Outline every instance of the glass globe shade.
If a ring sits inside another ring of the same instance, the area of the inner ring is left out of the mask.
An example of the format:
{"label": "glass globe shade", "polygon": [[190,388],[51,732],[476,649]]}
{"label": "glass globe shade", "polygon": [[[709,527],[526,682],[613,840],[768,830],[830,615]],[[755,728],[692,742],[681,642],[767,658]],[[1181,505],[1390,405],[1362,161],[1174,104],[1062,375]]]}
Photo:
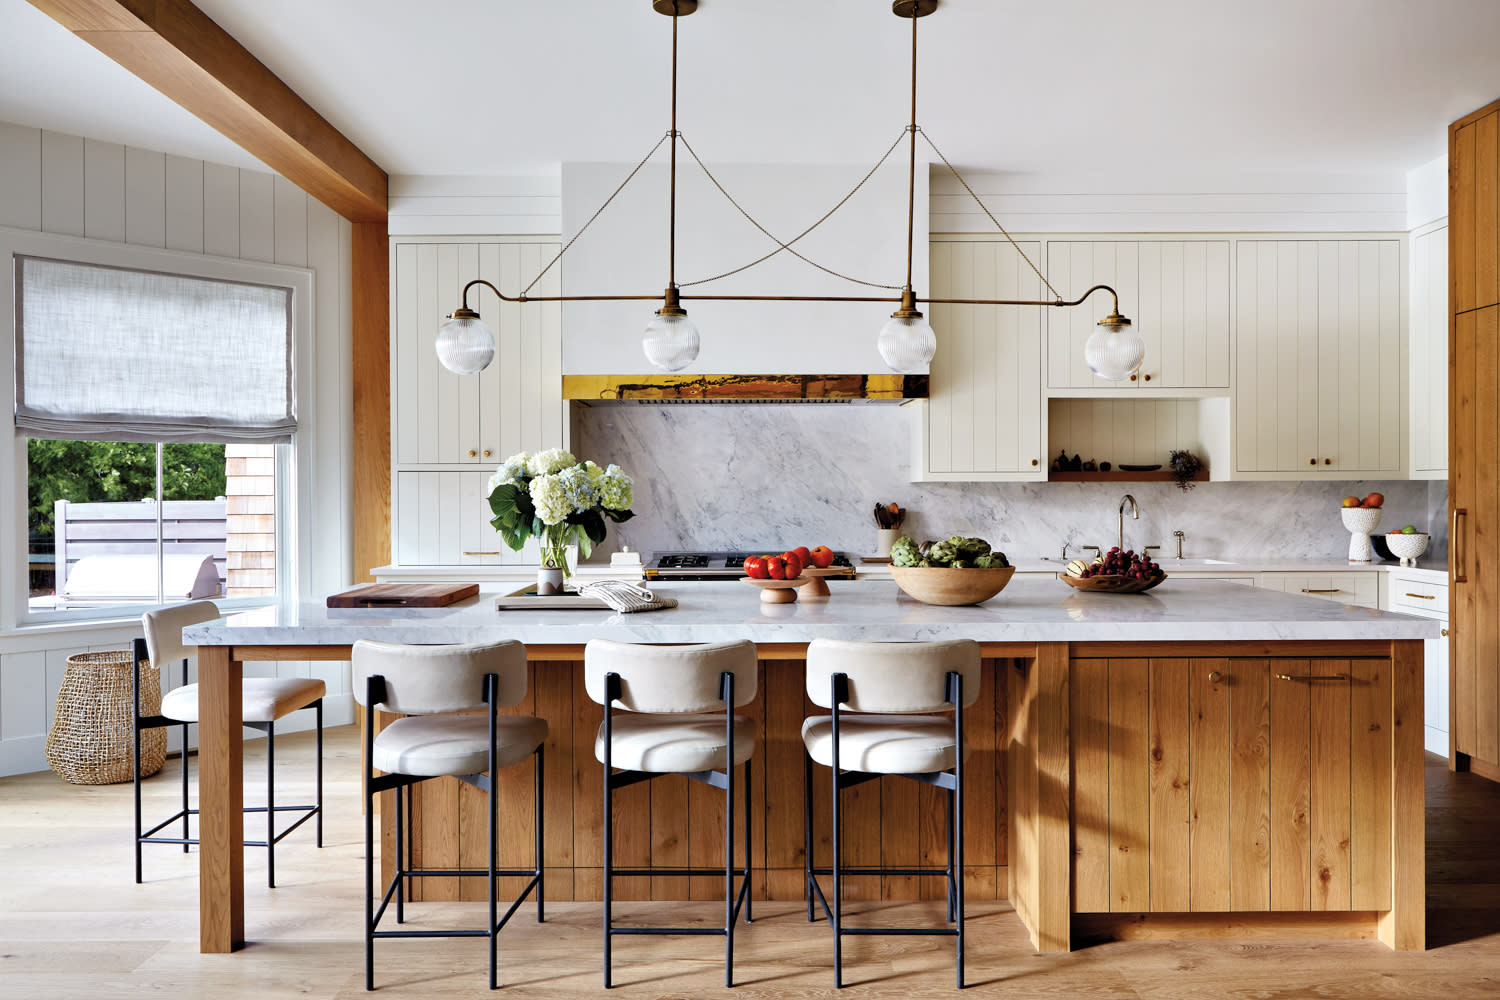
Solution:
{"label": "glass globe shade", "polygon": [[489,365],[495,355],[495,339],[485,323],[477,318],[452,318],[442,326],[437,336],[435,345],[437,356],[444,367],[458,374],[476,374]]}
{"label": "glass globe shade", "polygon": [[1123,381],[1138,371],[1145,357],[1145,344],[1132,325],[1101,325],[1088,337],[1084,347],[1084,357],[1090,371],[1098,377],[1112,381]]}
{"label": "glass globe shade", "polygon": [[645,330],[642,340],[644,354],[653,366],[666,371],[678,371],[688,366],[697,358],[699,351],[699,333],[694,323],[684,314],[654,315]]}
{"label": "glass globe shade", "polygon": [[925,373],[936,351],[936,337],[930,326],[922,316],[908,317],[893,316],[884,324],[879,333],[877,345],[880,355],[888,367],[895,371],[903,373]]}

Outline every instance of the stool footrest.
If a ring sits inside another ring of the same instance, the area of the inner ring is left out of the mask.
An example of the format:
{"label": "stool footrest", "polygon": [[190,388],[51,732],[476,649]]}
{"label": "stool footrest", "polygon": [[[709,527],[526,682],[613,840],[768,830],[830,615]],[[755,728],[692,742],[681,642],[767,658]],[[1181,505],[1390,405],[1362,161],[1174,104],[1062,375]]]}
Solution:
{"label": "stool footrest", "polygon": [[866,935],[927,936],[957,936],[959,932],[956,928],[878,928],[866,927],[850,928],[842,927],[837,931],[841,935]]}

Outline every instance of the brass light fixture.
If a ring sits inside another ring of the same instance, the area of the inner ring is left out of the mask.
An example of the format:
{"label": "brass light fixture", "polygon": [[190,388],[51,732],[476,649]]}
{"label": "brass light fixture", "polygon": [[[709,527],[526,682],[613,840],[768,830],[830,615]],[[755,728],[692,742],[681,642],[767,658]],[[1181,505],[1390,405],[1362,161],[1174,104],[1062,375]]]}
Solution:
{"label": "brass light fixture", "polygon": [[[678,20],[695,12],[699,0],[651,0],[654,11],[672,18],[671,124],[670,129],[590,219],[523,292],[511,297],[485,279],[474,279],[464,286],[461,306],[452,313],[437,336],[436,349],[443,366],[463,375],[481,372],[494,358],[495,338],[468,302],[468,291],[478,284],[489,288],[506,302],[658,301],[662,304],[646,327],[642,343],[647,358],[656,368],[677,372],[697,359],[700,335],[682,305],[683,300],[894,303],[897,307],[879,333],[877,346],[888,367],[903,373],[924,372],[935,353],[937,340],[918,304],[993,305],[1072,307],[1079,305],[1096,291],[1110,292],[1114,306],[1085,344],[1085,360],[1095,376],[1116,382],[1136,374],[1144,358],[1144,342],[1119,310],[1117,293],[1107,285],[1094,285],[1073,301],[1064,300],[916,123],[917,21],[937,9],[939,0],[893,0],[892,12],[912,22],[911,97],[910,123],[902,129],[908,139],[908,214],[906,278],[898,299],[884,296],[805,296],[682,294],[675,273],[676,173],[678,145],[682,144],[707,174],[706,169],[676,127]],[[1049,300],[955,299],[918,298],[912,285],[916,144],[919,133],[1054,296]],[[579,295],[529,296],[526,292],[549,270],[669,138],[670,147],[667,284],[661,295]],[[791,246],[827,219],[831,212],[789,242],[780,241],[746,213],[747,219],[775,242],[778,249],[729,273],[747,269],[785,250],[808,261]],[[898,138],[881,162],[900,144]],[[709,173],[716,187],[729,196]]]}

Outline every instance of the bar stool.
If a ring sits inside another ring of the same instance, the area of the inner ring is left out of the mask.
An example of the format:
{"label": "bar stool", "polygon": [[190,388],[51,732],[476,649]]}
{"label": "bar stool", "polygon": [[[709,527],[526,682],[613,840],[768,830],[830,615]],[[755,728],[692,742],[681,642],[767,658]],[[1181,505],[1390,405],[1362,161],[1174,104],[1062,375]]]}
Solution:
{"label": "bar stool", "polygon": [[[242,683],[242,725],[267,733],[267,805],[245,807],[244,812],[266,814],[265,840],[244,840],[244,846],[267,847],[267,887],[275,888],[275,845],[308,820],[316,818],[316,845],[322,848],[323,756],[322,699],[327,691],[324,681],[306,678],[245,678]],[[213,602],[202,601],[146,612],[142,617],[144,638],[134,639],[134,661],[148,660],[166,678],[165,663],[181,660],[181,683],[164,694],[158,715],[142,716],[139,671],[133,671],[134,760],[141,760],[141,733],[145,730],[181,724],[182,730],[181,809],[148,830],[142,831],[142,787],[139,765],[134,770],[135,854],[135,883],[142,883],[142,845],[148,843],[181,844],[184,853],[200,840],[190,836],[189,817],[200,811],[190,807],[187,758],[188,726],[199,719],[198,685],[188,683],[188,658],[194,655],[194,648],[183,645],[182,632],[186,627],[221,617]],[[289,713],[307,708],[314,709],[316,740],[316,802],[310,805],[276,805],[275,800],[275,723]],[[276,829],[276,813],[297,813],[295,821],[278,833]],[[164,829],[180,819],[182,836],[158,835]]]}
{"label": "bar stool", "polygon": [[[924,642],[864,642],[818,639],[809,644],[806,659],[806,689],[809,700],[833,714],[806,718],[801,731],[806,751],[804,793],[806,860],[806,895],[809,921],[814,920],[813,895],[817,897],[833,929],[835,986],[842,988],[842,938],[847,935],[954,935],[957,988],[964,988],[963,761],[968,749],[963,737],[962,708],[974,702],[980,688],[979,645],[971,640]],[[850,868],[842,865],[842,791],[886,774],[900,775],[948,790],[949,855],[945,868]],[[948,928],[845,927],[840,900],[844,875],[944,876],[946,884]],[[832,868],[815,868],[812,859],[811,779],[813,761],[832,769]],[[816,879],[818,874],[832,874],[832,908]],[[931,714],[952,711],[952,721]]]}
{"label": "bar stool", "polygon": [[[604,764],[604,987],[612,987],[612,936],[617,935],[723,935],[725,939],[725,984],[732,987],[734,928],[742,904],[747,924],[751,920],[750,885],[751,829],[751,762],[756,740],[753,721],[735,715],[733,709],[753,701],[757,691],[757,657],[754,643],[740,641],[678,646],[639,645],[594,639],[585,648],[586,691],[591,699],[606,709],[595,743],[595,756]],[[667,774],[678,774],[725,791],[724,927],[720,928],[649,927],[614,927],[612,919],[612,879],[617,876],[718,874],[717,868],[620,869],[613,862],[613,792],[618,789]],[[734,889],[734,766],[744,763],[744,863],[739,890]]]}
{"label": "bar stool", "polygon": [[[528,691],[525,645],[515,641],[421,647],[358,639],[351,653],[354,696],[364,708],[405,715],[375,734],[372,715],[365,721],[365,758],[366,990],[374,990],[373,948],[376,938],[481,937],[489,938],[489,988],[497,988],[497,934],[535,889],[538,923],[544,920],[543,861],[543,781],[546,722],[531,716],[498,715],[499,709],[518,703]],[[523,762],[528,756],[534,759],[535,866],[531,869],[501,869],[496,866],[497,821],[494,801],[488,807],[487,867],[451,869],[411,868],[409,787],[434,777],[452,776],[492,796],[495,770]],[[487,885],[488,917],[485,928],[446,930],[379,930],[379,924],[394,896],[397,923],[404,923],[408,880],[419,877],[483,877]],[[375,794],[395,789],[395,874],[375,905],[374,832]],[[501,876],[529,877],[503,916],[499,916],[495,880]]]}

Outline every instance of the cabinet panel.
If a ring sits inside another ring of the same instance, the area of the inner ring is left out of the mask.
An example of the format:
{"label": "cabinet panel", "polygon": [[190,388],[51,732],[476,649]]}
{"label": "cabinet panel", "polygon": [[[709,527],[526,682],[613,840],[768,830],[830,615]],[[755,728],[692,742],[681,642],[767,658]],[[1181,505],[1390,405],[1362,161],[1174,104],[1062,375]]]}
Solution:
{"label": "cabinet panel", "polygon": [[1447,473],[1448,429],[1448,227],[1442,226],[1414,238],[1411,243],[1410,346],[1410,445],[1412,474],[1416,478],[1445,478]]}
{"label": "cabinet panel", "polygon": [[512,552],[489,523],[488,484],[491,469],[467,471],[404,471],[395,473],[393,520],[393,554],[395,563],[402,566],[443,566],[509,564],[534,564],[538,561],[533,540],[519,552]]}
{"label": "cabinet panel", "polygon": [[1338,573],[1264,573],[1259,576],[1259,585],[1270,589],[1347,604],[1375,608],[1379,608],[1379,579],[1376,571]]}
{"label": "cabinet panel", "polygon": [[[1045,479],[1041,377],[1042,308],[933,305],[930,319],[941,341],[930,372],[930,398],[922,408],[917,478],[960,479]],[[1030,267],[1008,244],[989,241],[936,241],[930,246],[934,297],[1040,299],[1042,290]],[[1039,243],[1021,244],[1032,258],[1041,255]]]}
{"label": "cabinet panel", "polygon": [[1238,242],[1236,265],[1238,334],[1235,430],[1237,470],[1325,477],[1401,472],[1404,413],[1401,245],[1397,239],[1356,240],[1247,240]]}
{"label": "cabinet panel", "polygon": [[1048,311],[1048,385],[1053,388],[1094,388],[1114,391],[1137,388],[1227,388],[1229,384],[1229,243],[1222,240],[1172,240],[1102,241],[1049,241],[1047,248],[1048,275],[1059,292],[1072,299],[1094,284],[1108,284],[1118,292],[1121,312],[1132,319],[1147,347],[1139,378],[1118,384],[1093,377],[1083,360],[1083,345],[1113,304],[1107,295],[1098,294],[1080,307]]}

